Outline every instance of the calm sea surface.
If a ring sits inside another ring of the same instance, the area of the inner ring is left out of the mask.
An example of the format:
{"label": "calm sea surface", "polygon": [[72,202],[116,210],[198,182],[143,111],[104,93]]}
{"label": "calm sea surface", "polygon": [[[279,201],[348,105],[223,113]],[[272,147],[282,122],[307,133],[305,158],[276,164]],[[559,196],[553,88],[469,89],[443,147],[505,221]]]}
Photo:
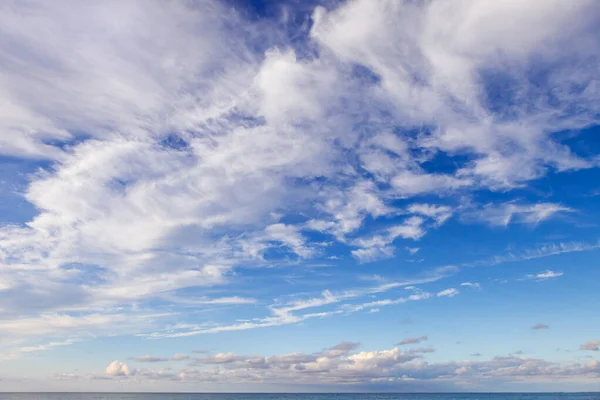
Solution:
{"label": "calm sea surface", "polygon": [[0,400],[140,400],[600,400],[600,393],[501,393],[487,394],[483,393],[475,394],[459,394],[455,393],[449,394],[176,394],[158,393],[152,394],[142,393],[6,393],[0,393]]}

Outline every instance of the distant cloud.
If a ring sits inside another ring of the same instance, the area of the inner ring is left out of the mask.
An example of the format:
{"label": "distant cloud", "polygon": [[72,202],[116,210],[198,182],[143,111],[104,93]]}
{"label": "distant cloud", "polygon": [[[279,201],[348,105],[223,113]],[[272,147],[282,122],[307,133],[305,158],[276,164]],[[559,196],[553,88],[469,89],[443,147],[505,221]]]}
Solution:
{"label": "distant cloud", "polygon": [[600,349],[600,340],[597,340],[593,341],[589,341],[581,345],[580,345],[579,349],[581,350],[592,351],[599,351]]}
{"label": "distant cloud", "polygon": [[512,354],[517,355],[521,355],[525,353],[521,350],[516,350],[518,351],[514,351]]}
{"label": "distant cloud", "polygon": [[[193,364],[203,369],[184,368],[178,371],[167,369],[154,370],[146,369],[135,371],[118,361],[112,362],[106,369],[105,375],[91,377],[95,379],[112,379],[119,380],[134,376],[136,382],[153,381],[163,381],[197,383],[235,383],[243,380],[247,383],[275,382],[301,384],[324,384],[334,382],[342,384],[375,384],[391,379],[405,385],[415,380],[421,385],[439,378],[454,383],[474,383],[499,379],[504,382],[508,379],[522,382],[530,379],[534,382],[564,378],[576,378],[595,384],[600,363],[595,359],[585,363],[566,363],[535,358],[518,357],[513,354],[485,359],[454,361],[422,361],[427,355],[435,351],[431,348],[419,348],[404,350],[398,347],[368,351],[359,351],[355,342],[344,342],[330,348],[310,353],[295,352],[267,356],[224,353],[208,360],[196,360]],[[57,379],[79,379],[77,374],[56,374]],[[482,357],[482,353],[473,353],[469,357]],[[412,380],[404,380],[408,374]]]}
{"label": "distant cloud", "polygon": [[416,247],[415,248],[407,247],[408,252],[412,255],[417,254],[415,253],[419,252],[420,248]]}
{"label": "distant cloud", "polygon": [[189,356],[184,354],[175,354],[171,359],[171,360],[176,361],[181,361],[189,359]]}
{"label": "distant cloud", "polygon": [[461,283],[461,286],[466,287],[471,287],[475,289],[481,289],[481,285],[479,283],[473,282],[465,282]]}
{"label": "distant cloud", "polygon": [[548,270],[535,274],[531,274],[526,276],[526,279],[530,279],[545,280],[559,277],[563,275],[563,273],[561,272],[557,272],[549,270]]}
{"label": "distant cloud", "polygon": [[534,330],[549,329],[549,325],[539,323],[535,325],[530,328]]}
{"label": "distant cloud", "polygon": [[356,349],[360,346],[360,342],[342,342],[324,351],[323,354],[325,354],[329,357],[339,357],[348,353]]}
{"label": "distant cloud", "polygon": [[232,352],[226,353],[218,353],[207,357],[195,359],[196,363],[207,364],[227,364],[235,362],[241,358]]}
{"label": "distant cloud", "polygon": [[130,359],[137,362],[148,362],[146,363],[162,362],[169,361],[169,359],[167,358],[154,357],[149,355],[143,355],[145,356],[135,357],[131,357]]}
{"label": "distant cloud", "polygon": [[397,343],[397,346],[401,346],[405,345],[421,343],[421,342],[426,341],[428,340],[428,336],[420,336],[422,337],[410,338],[406,338],[401,341],[402,342]]}
{"label": "distant cloud", "polygon": [[437,297],[453,297],[459,294],[460,293],[457,289],[453,288],[449,288],[441,291],[437,293]]}

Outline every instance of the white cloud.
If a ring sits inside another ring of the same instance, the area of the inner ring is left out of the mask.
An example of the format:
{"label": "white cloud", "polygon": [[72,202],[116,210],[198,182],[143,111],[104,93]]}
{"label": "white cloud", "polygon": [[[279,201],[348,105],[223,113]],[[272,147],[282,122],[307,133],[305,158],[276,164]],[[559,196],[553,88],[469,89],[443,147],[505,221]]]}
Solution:
{"label": "white cloud", "polygon": [[414,294],[407,297],[401,297],[393,299],[384,299],[357,304],[345,303],[333,309],[304,313],[298,313],[298,311],[329,306],[375,294],[384,293],[396,288],[437,281],[444,276],[445,268],[435,274],[429,274],[430,276],[419,280],[384,283],[377,286],[334,293],[328,290],[322,291],[321,296],[305,299],[295,300],[281,304],[277,303],[269,306],[270,316],[255,318],[251,321],[245,320],[230,325],[222,324],[199,325],[195,326],[169,327],[163,332],[156,332],[137,335],[148,338],[184,337],[233,331],[238,331],[294,324],[300,323],[309,319],[330,317],[336,315],[345,315],[366,309],[379,308],[386,306],[402,304],[412,301],[425,300],[431,298],[433,294],[416,289]]}
{"label": "white cloud", "polygon": [[564,274],[561,272],[559,272],[548,270],[541,272],[540,273],[527,275],[526,278],[529,279],[546,280],[556,278],[561,276]]}
{"label": "white cloud", "polygon": [[[561,28],[579,22],[577,33],[591,42],[593,18],[584,18],[592,4],[582,2],[579,7],[562,7],[558,2],[555,10],[542,12],[534,5],[495,4],[491,6],[468,1],[457,4],[429,3],[422,5],[384,1],[365,1],[353,2],[330,12],[320,9],[315,14],[315,23],[311,35],[342,60],[366,65],[381,77],[381,87],[374,93],[396,105],[397,112],[408,121],[414,121],[415,125],[430,122],[439,127],[431,136],[423,135],[422,144],[450,152],[474,151],[482,156],[460,172],[458,179],[452,176],[426,175],[404,172],[397,178],[400,194],[450,190],[477,183],[497,187],[511,187],[544,174],[545,164],[555,164],[562,169],[586,167],[586,163],[563,148],[548,141],[543,132],[565,122],[557,117],[564,114],[575,97],[569,96],[570,83],[581,79],[582,83],[595,74],[591,69],[572,74],[566,66],[556,70],[551,79],[558,89],[556,103],[543,102],[526,77],[517,72],[532,64],[528,55],[535,53],[554,60],[565,55],[557,49],[569,42]],[[505,91],[522,102],[511,103],[511,109],[490,111],[480,95],[482,72],[502,70],[507,64],[515,67]],[[499,21],[518,19],[524,24],[510,32]],[[512,38],[516,31],[525,36],[539,39],[516,44]],[[576,46],[568,53],[574,57],[584,57],[586,46]],[[586,100],[586,121],[592,121],[595,107]],[[528,108],[527,94],[539,108]],[[390,37],[398,38],[393,42],[385,41]],[[427,82],[421,86],[412,82]]]}
{"label": "white cloud", "polygon": [[473,219],[485,222],[491,225],[498,226],[507,226],[511,223],[516,223],[537,224],[566,212],[574,211],[570,208],[558,204],[548,203],[541,203],[530,205],[523,205],[512,203],[506,203],[499,205],[488,205],[481,209],[473,212],[468,212],[463,216],[468,220]]}
{"label": "white cloud", "polygon": [[353,256],[361,262],[369,262],[384,258],[389,258],[394,256],[395,247],[389,245],[398,238],[417,240],[425,234],[423,227],[424,218],[413,216],[406,219],[403,224],[393,226],[388,228],[381,233],[368,237],[356,239],[351,243],[362,248],[351,252]]}
{"label": "white cloud", "polygon": [[408,211],[412,213],[419,214],[429,217],[435,220],[438,226],[444,223],[447,219],[451,217],[453,212],[451,208],[447,206],[439,206],[428,204],[413,204],[408,207]]}
{"label": "white cloud", "polygon": [[399,195],[405,197],[410,197],[421,194],[430,193],[441,193],[456,190],[473,184],[471,180],[459,179],[448,175],[434,174],[416,173],[407,171],[403,171],[394,177],[391,182],[392,185]]}
{"label": "white cloud", "polygon": [[441,297],[453,297],[459,294],[460,293],[457,289],[453,288],[448,288],[437,293],[436,296]]}
{"label": "white cloud", "polygon": [[479,283],[475,282],[464,282],[460,284],[462,285],[461,286],[474,288],[475,289],[481,289],[481,285]]}
{"label": "white cloud", "polygon": [[111,377],[128,377],[136,374],[136,369],[131,369],[125,364],[119,361],[114,360],[106,367],[105,374]]}
{"label": "white cloud", "polygon": [[19,347],[12,349],[8,352],[4,354],[0,353],[0,360],[10,360],[18,358],[24,354],[29,353],[36,353],[49,350],[56,347],[68,346],[78,341],[75,339],[69,339],[62,341],[57,341],[40,344],[32,346],[27,346]]}
{"label": "white cloud", "polygon": [[184,354],[174,354],[171,360],[176,361],[181,361],[188,360],[189,358],[189,356]]}
{"label": "white cloud", "polygon": [[508,262],[512,262],[523,261],[548,257],[567,253],[589,251],[600,248],[600,243],[568,242],[559,242],[561,243],[549,244],[529,249],[519,253],[511,252],[505,255],[499,256],[495,256],[489,259],[483,260],[474,263],[470,263],[466,266],[474,266],[495,265]]}
{"label": "white cloud", "polygon": [[362,263],[374,262],[381,259],[392,258],[395,254],[395,247],[391,246],[376,246],[378,247],[363,248],[351,251],[352,256]]}

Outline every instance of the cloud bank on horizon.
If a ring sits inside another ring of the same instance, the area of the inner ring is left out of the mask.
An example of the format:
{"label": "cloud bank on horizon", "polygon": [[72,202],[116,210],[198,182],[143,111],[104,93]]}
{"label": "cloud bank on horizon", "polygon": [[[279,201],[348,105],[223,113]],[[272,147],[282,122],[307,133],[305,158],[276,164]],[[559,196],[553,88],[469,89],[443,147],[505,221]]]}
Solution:
{"label": "cloud bank on horizon", "polygon": [[8,1],[0,15],[0,282],[0,380],[7,390],[98,390],[166,388],[173,390],[276,390],[502,390],[546,388],[588,390],[600,376],[597,356],[600,322],[590,319],[599,300],[597,263],[600,133],[600,12],[595,1],[492,2],[371,0],[263,3],[199,1],[64,1]]}

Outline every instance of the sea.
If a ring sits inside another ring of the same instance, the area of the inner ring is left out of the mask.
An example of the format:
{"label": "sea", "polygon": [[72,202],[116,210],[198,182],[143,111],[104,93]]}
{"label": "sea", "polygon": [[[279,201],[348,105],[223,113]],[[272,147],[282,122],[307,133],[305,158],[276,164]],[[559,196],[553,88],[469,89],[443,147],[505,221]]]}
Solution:
{"label": "sea", "polygon": [[600,392],[594,393],[444,393],[428,394],[424,393],[412,394],[403,393],[399,394],[295,394],[260,394],[256,393],[240,394],[203,394],[173,393],[0,393],[0,400],[600,400]]}

